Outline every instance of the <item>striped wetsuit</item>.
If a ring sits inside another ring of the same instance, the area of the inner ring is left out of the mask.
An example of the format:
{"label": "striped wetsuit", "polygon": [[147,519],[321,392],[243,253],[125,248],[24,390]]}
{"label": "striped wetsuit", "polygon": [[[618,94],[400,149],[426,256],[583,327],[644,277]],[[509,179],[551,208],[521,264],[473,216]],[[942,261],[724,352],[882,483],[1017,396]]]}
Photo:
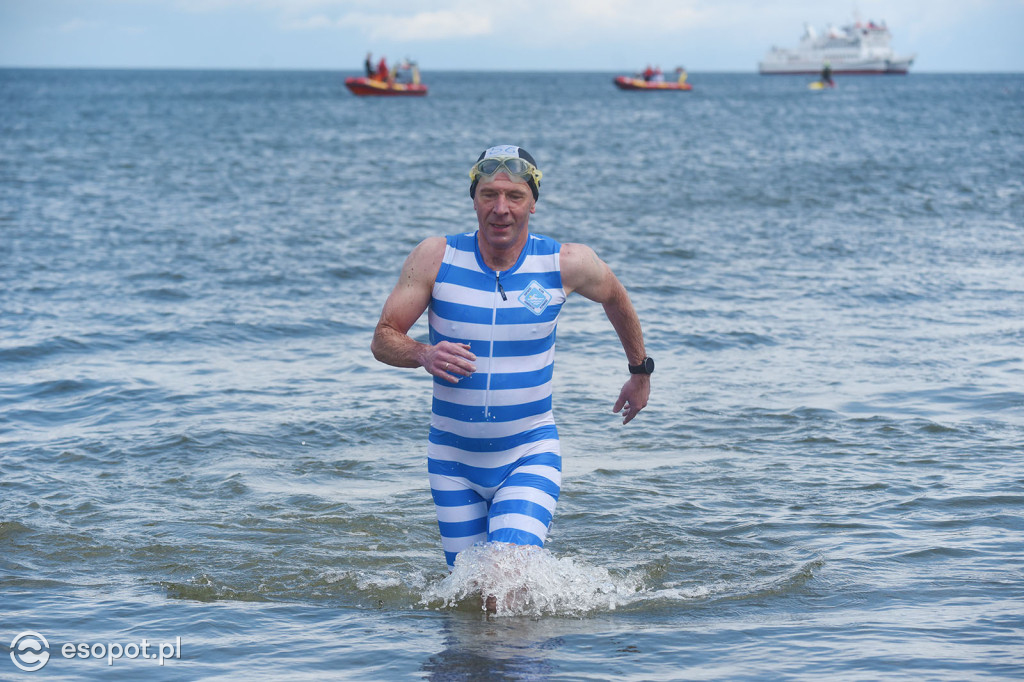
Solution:
{"label": "striped wetsuit", "polygon": [[470,344],[478,371],[454,384],[435,377],[428,451],[428,471],[447,563],[452,567],[457,553],[478,542],[495,541],[524,545],[543,545],[560,491],[561,461],[557,431],[551,410],[552,380],[557,317],[565,300],[559,264],[560,243],[549,238],[531,234],[515,266],[499,273],[486,266],[477,246],[477,233],[448,236],[445,254],[434,284],[428,315],[431,344],[445,340]]}

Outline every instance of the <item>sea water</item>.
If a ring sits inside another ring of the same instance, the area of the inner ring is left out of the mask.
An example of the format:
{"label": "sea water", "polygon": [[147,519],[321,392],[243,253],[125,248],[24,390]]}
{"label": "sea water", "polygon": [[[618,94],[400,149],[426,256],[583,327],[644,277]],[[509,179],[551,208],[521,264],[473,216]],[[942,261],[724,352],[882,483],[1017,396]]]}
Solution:
{"label": "sea water", "polygon": [[[694,73],[689,93],[617,92],[608,73],[423,73],[431,94],[421,99],[359,99],[344,91],[342,73],[2,70],[0,88],[0,679],[49,654],[43,673],[50,679],[707,679],[1020,679],[1024,666],[1024,76],[935,74],[838,78],[835,91],[810,92],[806,78]],[[368,352],[372,329],[406,255],[424,237],[475,229],[467,172],[481,150],[498,142],[523,145],[545,171],[533,231],[593,246],[629,289],[657,365],[649,408],[626,427],[610,409],[626,376],[624,354],[599,305],[573,296],[559,326],[554,403],[564,456],[564,484],[545,549],[468,551],[447,574],[424,468],[431,379],[422,371],[381,366]],[[482,612],[481,591],[501,593],[497,615]]]}

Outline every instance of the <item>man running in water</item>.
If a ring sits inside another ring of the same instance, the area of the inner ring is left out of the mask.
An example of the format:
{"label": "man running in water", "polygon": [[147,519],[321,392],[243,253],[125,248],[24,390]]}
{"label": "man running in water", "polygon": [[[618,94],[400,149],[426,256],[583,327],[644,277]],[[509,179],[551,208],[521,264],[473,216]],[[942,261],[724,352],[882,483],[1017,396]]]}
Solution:
{"label": "man running in water", "polygon": [[[490,542],[543,546],[561,487],[561,461],[558,436],[550,407],[556,320],[566,298],[574,291],[602,305],[625,350],[628,377],[612,409],[628,423],[647,405],[654,362],[646,355],[640,322],[624,286],[591,248],[529,233],[529,216],[535,212],[542,175],[530,153],[516,146],[496,146],[483,151],[470,173],[470,191],[479,224],[475,232],[424,239],[406,258],[397,284],[384,305],[370,348],[379,361],[398,367],[422,367],[435,378],[428,446],[428,472],[447,564],[451,570],[459,552],[477,543]],[[429,343],[416,342],[407,332],[426,309],[429,323]]]}

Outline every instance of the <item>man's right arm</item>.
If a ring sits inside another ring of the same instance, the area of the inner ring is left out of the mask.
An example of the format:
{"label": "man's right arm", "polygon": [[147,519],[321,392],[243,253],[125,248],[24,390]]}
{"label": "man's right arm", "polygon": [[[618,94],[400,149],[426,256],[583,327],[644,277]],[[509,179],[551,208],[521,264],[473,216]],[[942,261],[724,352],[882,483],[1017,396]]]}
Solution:
{"label": "man's right arm", "polygon": [[407,333],[429,304],[435,279],[443,259],[446,241],[443,237],[432,237],[423,241],[410,253],[403,266],[398,282],[385,303],[371,343],[371,349],[376,359],[386,364],[399,367],[424,367],[428,373],[454,383],[458,381],[457,375],[468,376],[475,371],[474,356],[466,345],[443,341],[436,345],[423,344],[411,338]]}

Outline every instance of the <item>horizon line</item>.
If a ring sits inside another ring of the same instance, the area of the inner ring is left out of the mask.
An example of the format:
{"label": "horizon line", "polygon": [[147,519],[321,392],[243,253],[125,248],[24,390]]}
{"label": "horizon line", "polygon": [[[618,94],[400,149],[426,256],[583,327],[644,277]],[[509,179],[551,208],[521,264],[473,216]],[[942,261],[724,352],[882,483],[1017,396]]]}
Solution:
{"label": "horizon line", "polygon": [[[221,66],[116,66],[76,65],[72,66],[13,65],[0,64],[0,70],[74,70],[115,71],[211,71],[234,72],[275,72],[364,73],[363,68],[344,69],[324,67]],[[499,69],[430,68],[425,70],[421,65],[421,72],[456,73],[502,73],[599,74],[618,73],[623,70],[601,69],[549,69],[537,68],[519,69],[513,68]],[[910,76],[916,74],[941,75],[1024,75],[1024,70],[976,70],[954,71],[918,69],[911,72],[896,74],[837,74],[842,77],[865,76]],[[712,69],[702,70],[686,70],[692,74],[792,76],[805,77],[809,74],[796,74],[780,73],[762,74],[757,70]]]}

